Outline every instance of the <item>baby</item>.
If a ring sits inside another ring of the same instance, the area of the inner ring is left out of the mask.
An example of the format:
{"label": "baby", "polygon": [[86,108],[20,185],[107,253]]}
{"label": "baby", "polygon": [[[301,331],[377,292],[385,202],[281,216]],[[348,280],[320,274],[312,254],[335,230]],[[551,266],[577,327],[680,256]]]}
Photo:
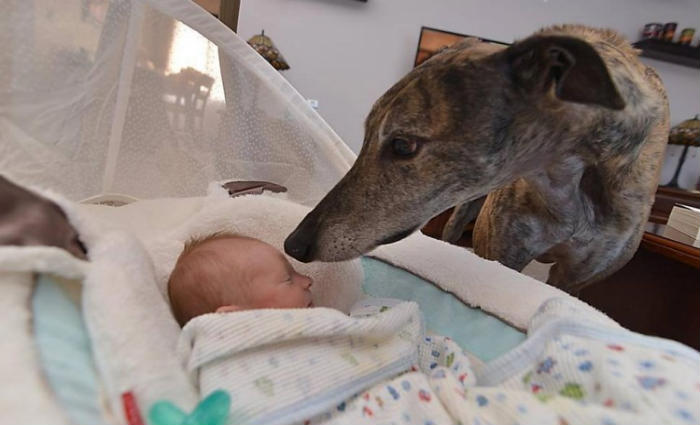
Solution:
{"label": "baby", "polygon": [[182,327],[193,318],[207,313],[236,311],[265,308],[304,308],[313,306],[310,288],[312,284],[312,279],[295,271],[289,262],[281,252],[268,244],[257,239],[226,233],[217,233],[201,239],[196,239],[187,243],[177,262],[168,282],[168,293],[173,313]]}
{"label": "baby", "polygon": [[[216,234],[186,244],[177,261],[168,283],[168,292],[172,310],[182,329],[178,343],[178,355],[203,396],[217,390],[225,390],[236,403],[236,416],[260,423],[274,423],[282,418],[290,422],[312,419],[312,423],[322,422],[321,416],[330,418],[336,404],[353,406],[361,402],[355,395],[386,379],[401,375],[415,384],[410,388],[404,383],[403,392],[411,392],[415,399],[425,392],[426,376],[406,377],[413,366],[426,373],[449,363],[451,373],[465,376],[470,362],[462,356],[461,349],[449,340],[432,337],[424,341],[423,320],[416,303],[367,298],[358,302],[350,315],[332,308],[311,308],[311,278],[296,272],[281,252],[260,240],[231,234]],[[428,408],[415,417],[435,417]]]}
{"label": "baby", "polygon": [[681,423],[697,423],[699,393],[696,373],[700,359],[695,351],[676,343],[654,339],[628,332],[599,313],[590,311],[564,298],[554,298],[541,307],[528,330],[530,337],[516,348],[484,366],[473,370],[470,358],[451,339],[426,333],[417,303],[367,298],[357,303],[350,315],[331,308],[302,308],[311,306],[311,279],[296,272],[278,250],[260,240],[228,234],[218,234],[188,243],[178,260],[169,282],[169,295],[176,318],[183,327],[177,346],[178,356],[202,396],[224,390],[233,401],[228,423],[304,423],[329,425],[373,423],[432,424],[471,423],[634,423]]}

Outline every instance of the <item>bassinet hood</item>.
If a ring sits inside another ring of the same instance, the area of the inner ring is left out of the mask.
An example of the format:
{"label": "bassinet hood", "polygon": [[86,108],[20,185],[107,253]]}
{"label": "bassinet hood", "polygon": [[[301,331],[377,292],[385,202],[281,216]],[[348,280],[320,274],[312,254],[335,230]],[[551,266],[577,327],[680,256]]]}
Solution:
{"label": "bassinet hood", "polygon": [[17,182],[55,190],[74,201],[109,193],[126,194],[140,199],[202,195],[211,180],[265,180],[287,186],[290,199],[312,206],[343,176],[355,157],[351,151],[285,79],[231,30],[192,2],[179,0],[127,0],[100,2],[84,7],[85,1],[69,0],[43,6],[40,14],[34,2],[16,2],[1,8],[7,18],[0,29],[0,76],[0,171]]}

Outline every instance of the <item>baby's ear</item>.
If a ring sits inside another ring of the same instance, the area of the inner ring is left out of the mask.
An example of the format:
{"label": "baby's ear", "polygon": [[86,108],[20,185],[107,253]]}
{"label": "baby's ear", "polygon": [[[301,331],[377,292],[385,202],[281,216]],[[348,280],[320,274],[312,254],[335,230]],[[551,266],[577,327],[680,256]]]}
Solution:
{"label": "baby's ear", "polygon": [[233,305],[227,305],[219,307],[218,307],[215,312],[218,313],[223,313],[234,312],[243,310],[243,308],[239,306]]}

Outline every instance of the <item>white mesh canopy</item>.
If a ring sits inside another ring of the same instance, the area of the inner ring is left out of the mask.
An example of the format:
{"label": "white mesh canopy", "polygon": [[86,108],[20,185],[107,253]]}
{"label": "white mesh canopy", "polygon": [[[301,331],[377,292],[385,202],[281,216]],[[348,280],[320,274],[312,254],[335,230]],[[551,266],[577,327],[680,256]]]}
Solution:
{"label": "white mesh canopy", "polygon": [[311,205],[320,199],[347,170],[354,159],[353,153],[290,85],[266,61],[213,16],[187,0],[11,0],[0,7],[0,137],[0,172],[19,182],[57,190],[75,201],[111,192],[141,198],[196,196],[204,194],[208,183],[215,180],[266,180],[287,186],[292,199]]}

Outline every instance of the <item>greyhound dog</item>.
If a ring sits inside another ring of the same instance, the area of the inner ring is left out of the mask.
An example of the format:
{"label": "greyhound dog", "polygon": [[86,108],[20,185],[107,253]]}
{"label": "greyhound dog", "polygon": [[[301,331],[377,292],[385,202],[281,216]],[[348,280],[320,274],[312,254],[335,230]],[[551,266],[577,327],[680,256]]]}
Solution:
{"label": "greyhound dog", "polygon": [[460,205],[455,214],[469,215],[472,201],[483,202],[474,230],[474,251],[520,272],[533,259],[554,263],[547,282],[572,293],[607,276],[624,265],[637,250],[653,201],[669,131],[669,111],[666,93],[657,74],[638,60],[638,52],[616,32],[574,25],[548,27],[508,47],[467,39],[437,54],[405,76],[375,103],[366,121],[363,148],[351,169],[285,240],[285,252],[301,261],[337,261],[359,256],[382,244],[398,241],[418,229],[432,217],[451,206]]}

